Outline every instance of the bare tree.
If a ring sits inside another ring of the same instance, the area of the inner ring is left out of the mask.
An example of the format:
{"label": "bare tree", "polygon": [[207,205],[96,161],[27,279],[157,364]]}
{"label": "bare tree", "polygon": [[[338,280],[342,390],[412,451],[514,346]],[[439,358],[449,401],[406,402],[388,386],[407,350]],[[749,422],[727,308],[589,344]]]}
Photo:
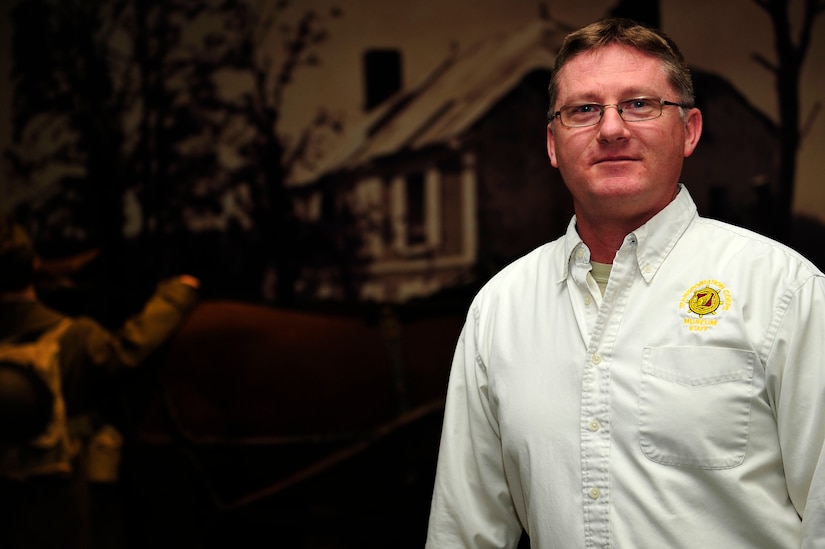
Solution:
{"label": "bare tree", "polygon": [[[250,85],[239,97],[213,102],[208,108],[222,116],[225,137],[231,140],[239,162],[229,175],[231,186],[245,185],[250,191],[250,202],[256,206],[250,215],[258,240],[258,252],[264,262],[264,271],[275,274],[274,298],[281,306],[290,306],[294,300],[295,284],[305,259],[304,240],[307,227],[295,217],[292,194],[288,188],[288,178],[293,169],[311,155],[313,135],[325,128],[338,128],[338,119],[321,110],[303,133],[292,141],[279,130],[285,93],[301,68],[319,64],[317,46],[326,41],[328,20],[341,16],[340,9],[333,7],[326,15],[310,8],[288,18],[293,2],[284,0],[274,3],[244,0],[227,0],[220,4],[222,19],[232,32],[215,32],[209,41],[214,47],[216,64],[214,68],[246,76]],[[237,138],[231,139],[233,128]]]}
{"label": "bare tree", "polygon": [[[774,40],[777,57],[775,63],[758,54],[754,54],[754,59],[774,74],[778,99],[780,143],[779,174],[779,189],[776,197],[775,224],[771,235],[782,240],[787,240],[790,234],[795,182],[797,169],[797,154],[803,138],[800,108],[800,76],[810,44],[814,22],[825,10],[825,0],[804,0],[801,18],[796,26],[792,21],[790,0],[754,0],[755,4],[767,12],[770,18],[774,31]],[[813,116],[818,109],[818,102],[811,115]],[[792,29],[799,26],[795,37]]]}
{"label": "bare tree", "polygon": [[[119,256],[130,263],[124,271],[132,278],[191,267],[219,278],[222,289],[239,288],[251,298],[260,298],[264,281],[277,280],[274,299],[285,305],[292,301],[295,282],[307,257],[301,238],[309,228],[296,218],[287,181],[293,168],[310,158],[317,133],[336,130],[338,119],[320,111],[308,129],[296,136],[284,135],[279,128],[285,93],[303,67],[320,64],[317,47],[327,39],[329,21],[342,13],[331,5],[325,14],[294,0],[172,0],[156,3],[128,0],[30,0],[14,3],[15,105],[13,115],[15,146],[3,152],[22,184],[65,165],[65,173],[46,202],[31,192],[15,202],[42,226],[76,235],[102,248],[101,257]],[[55,135],[62,139],[42,153],[30,143]],[[131,234],[124,239],[124,197],[130,201]],[[232,258],[219,257],[229,249]]]}

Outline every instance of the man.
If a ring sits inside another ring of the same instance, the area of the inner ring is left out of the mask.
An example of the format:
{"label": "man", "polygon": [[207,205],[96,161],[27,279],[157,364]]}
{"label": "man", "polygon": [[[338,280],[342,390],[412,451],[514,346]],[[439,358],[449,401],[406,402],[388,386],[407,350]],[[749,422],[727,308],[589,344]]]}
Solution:
{"label": "man", "polygon": [[457,346],[450,379],[427,541],[428,549],[515,547],[524,528],[533,549],[620,548],[671,548],[779,549],[825,547],[825,275],[789,248],[742,229],[699,217],[687,189],[678,182],[684,158],[693,153],[702,131],[702,115],[695,107],[690,75],[678,49],[667,36],[627,20],[609,18],[568,35],[558,56],[549,89],[551,106],[546,143],[552,165],[559,168],[574,201],[575,215],[564,237],[541,247],[501,271],[475,296]]}
{"label": "man", "polygon": [[[53,410],[48,433],[53,442],[46,444],[0,440],[0,547],[74,548],[90,546],[89,497],[80,442],[83,434],[73,427],[85,424],[78,418],[95,416],[102,401],[111,398],[111,393],[120,375],[138,366],[178,328],[197,302],[199,281],[192,276],[184,275],[161,282],[143,310],[131,318],[116,332],[109,331],[88,316],[70,319],[39,301],[33,280],[37,257],[31,240],[19,224],[0,218],[0,346],[36,342],[60,327],[57,361],[59,381],[52,386],[52,372],[37,372],[50,381],[50,390],[60,387],[60,393],[52,396],[60,405],[49,405]],[[12,400],[14,395],[5,390],[1,394]],[[10,406],[3,406],[4,410],[15,410]]]}

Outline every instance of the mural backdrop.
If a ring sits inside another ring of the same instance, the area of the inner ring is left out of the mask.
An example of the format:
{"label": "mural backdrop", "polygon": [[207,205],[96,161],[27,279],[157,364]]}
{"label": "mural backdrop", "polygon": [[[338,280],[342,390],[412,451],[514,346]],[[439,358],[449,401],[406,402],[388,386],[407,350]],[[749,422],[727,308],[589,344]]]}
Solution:
{"label": "mural backdrop", "polygon": [[[820,114],[824,73],[816,70],[824,50],[820,2],[738,0],[720,5],[700,2],[687,7],[676,1],[618,2],[466,1],[418,3],[314,0],[287,2],[172,2],[150,7],[125,0],[66,2],[4,2],[2,66],[8,82],[0,94],[7,114],[0,122],[0,144],[3,148],[2,206],[31,228],[45,257],[58,257],[97,249],[98,284],[116,278],[137,296],[156,277],[185,269],[203,277],[210,295],[293,307],[371,302],[401,303],[479,284],[513,258],[560,233],[570,212],[565,192],[544,157],[543,89],[555,50],[566,32],[608,12],[633,17],[661,27],[679,42],[694,70],[706,131],[696,155],[688,161],[684,177],[704,213],[738,223],[788,242],[820,262],[818,236],[825,213],[825,193],[821,184],[825,123]],[[796,71],[777,52],[775,24],[791,27],[789,48],[803,61]],[[98,314],[116,316],[132,305],[123,297],[106,300]],[[763,4],[773,4],[789,12],[789,24],[773,19]]]}
{"label": "mural backdrop", "polygon": [[[422,546],[451,352],[472,294],[492,275],[522,253],[562,234],[572,212],[569,198],[545,151],[546,88],[555,53],[569,30],[608,14],[624,15],[662,27],[680,44],[694,72],[698,105],[705,115],[705,134],[682,176],[703,213],[777,237],[825,266],[825,190],[823,186],[825,32],[822,1],[712,1],[360,0],[257,1],[1,0],[0,30],[0,208],[30,229],[45,264],[38,287],[45,301],[68,314],[88,314],[113,327],[140,306],[157,280],[172,273],[190,272],[203,280],[204,304],[126,394],[119,424],[129,448],[117,492],[96,492],[109,547],[252,545],[317,548]],[[783,23],[769,15],[769,6],[790,13],[790,52],[804,62],[793,67],[776,52]]]}

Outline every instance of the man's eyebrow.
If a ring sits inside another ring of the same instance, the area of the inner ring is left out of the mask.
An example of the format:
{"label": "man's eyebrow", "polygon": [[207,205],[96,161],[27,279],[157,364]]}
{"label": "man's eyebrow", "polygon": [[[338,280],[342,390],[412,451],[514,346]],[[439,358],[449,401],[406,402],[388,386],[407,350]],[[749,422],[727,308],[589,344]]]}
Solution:
{"label": "man's eyebrow", "polygon": [[595,94],[581,94],[579,95],[571,96],[571,98],[565,101],[562,105],[574,105],[579,104],[600,103]]}
{"label": "man's eyebrow", "polygon": [[[610,104],[605,102],[594,93],[584,93],[571,96],[572,97],[560,105],[596,104]],[[637,88],[631,88],[622,93],[617,101],[622,101],[642,97],[660,97],[659,93],[649,90],[645,90]]]}

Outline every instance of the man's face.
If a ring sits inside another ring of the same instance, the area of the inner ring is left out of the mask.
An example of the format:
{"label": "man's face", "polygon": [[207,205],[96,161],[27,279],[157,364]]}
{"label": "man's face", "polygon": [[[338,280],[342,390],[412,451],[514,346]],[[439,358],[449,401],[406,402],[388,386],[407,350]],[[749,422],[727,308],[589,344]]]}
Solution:
{"label": "man's face", "polygon": [[[702,119],[698,109],[691,109],[684,120],[678,107],[665,106],[660,118],[638,122],[625,122],[614,107],[607,107],[599,124],[580,128],[567,128],[557,118],[547,129],[547,146],[552,165],[558,168],[573,197],[578,219],[596,226],[601,222],[632,223],[642,224],[667,205],[675,194],[684,158],[692,154],[701,133]],[[679,98],[666,78],[661,60],[624,45],[610,45],[594,51],[582,53],[568,62],[562,70],[558,84],[558,99],[552,110],[557,111],[561,106],[583,103],[615,104],[624,100],[639,97],[663,98],[668,101],[679,102]]]}

